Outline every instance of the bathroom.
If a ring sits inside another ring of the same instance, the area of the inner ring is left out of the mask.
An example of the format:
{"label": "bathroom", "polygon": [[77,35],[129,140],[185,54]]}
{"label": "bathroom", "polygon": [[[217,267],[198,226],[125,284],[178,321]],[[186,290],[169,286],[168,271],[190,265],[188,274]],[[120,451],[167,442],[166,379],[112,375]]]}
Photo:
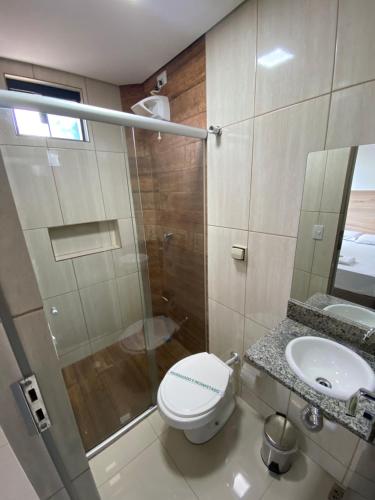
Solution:
{"label": "bathroom", "polygon": [[[1,500],[135,499],[366,500],[375,499],[375,263],[375,62],[375,3],[370,0],[189,0],[64,1],[53,5],[45,0],[3,0],[0,12],[0,398]],[[271,438],[279,423],[289,438],[289,450]]]}

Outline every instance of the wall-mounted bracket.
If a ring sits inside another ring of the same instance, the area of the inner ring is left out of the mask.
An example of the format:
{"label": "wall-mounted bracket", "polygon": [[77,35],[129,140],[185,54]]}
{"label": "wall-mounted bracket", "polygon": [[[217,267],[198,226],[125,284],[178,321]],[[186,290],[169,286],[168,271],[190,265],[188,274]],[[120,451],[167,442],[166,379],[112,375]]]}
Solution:
{"label": "wall-mounted bracket", "polygon": [[208,133],[220,136],[222,135],[222,128],[218,125],[211,125],[208,129]]}
{"label": "wall-mounted bracket", "polygon": [[[44,432],[52,426],[36,379],[35,375],[32,375],[18,382],[13,389],[24,417],[32,434]],[[18,391],[14,390],[18,388]]]}

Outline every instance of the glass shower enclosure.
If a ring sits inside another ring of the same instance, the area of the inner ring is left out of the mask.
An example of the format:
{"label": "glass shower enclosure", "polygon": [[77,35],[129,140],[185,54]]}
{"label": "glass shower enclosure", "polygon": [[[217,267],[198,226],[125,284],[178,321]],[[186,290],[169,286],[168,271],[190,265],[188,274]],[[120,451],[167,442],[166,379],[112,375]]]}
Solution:
{"label": "glass shower enclosure", "polygon": [[[0,90],[0,148],[25,239],[38,284],[50,333],[85,450],[91,456],[125,431],[129,425],[155,405],[158,386],[167,369],[185,356],[207,350],[205,214],[205,130],[159,121],[61,100]],[[81,120],[85,128],[85,137],[79,140],[45,137],[36,133],[21,134],[14,122],[16,109],[48,113]]]}

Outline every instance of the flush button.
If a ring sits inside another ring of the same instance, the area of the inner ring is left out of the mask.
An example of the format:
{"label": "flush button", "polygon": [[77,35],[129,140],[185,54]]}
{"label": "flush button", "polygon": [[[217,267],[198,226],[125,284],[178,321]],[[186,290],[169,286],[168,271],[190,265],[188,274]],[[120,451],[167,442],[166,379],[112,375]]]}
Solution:
{"label": "flush button", "polygon": [[243,261],[245,260],[246,252],[246,247],[245,247],[238,245],[234,245],[232,246],[231,255],[234,260],[238,260]]}

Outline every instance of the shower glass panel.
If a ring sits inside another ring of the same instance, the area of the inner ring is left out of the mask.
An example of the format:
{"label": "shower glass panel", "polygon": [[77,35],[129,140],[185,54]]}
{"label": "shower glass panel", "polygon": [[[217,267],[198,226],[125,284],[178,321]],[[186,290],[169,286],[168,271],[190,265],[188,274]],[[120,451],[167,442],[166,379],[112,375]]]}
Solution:
{"label": "shower glass panel", "polygon": [[85,449],[90,451],[156,403],[157,386],[166,370],[182,357],[206,349],[206,320],[204,202],[204,142],[200,140],[132,129],[98,122],[87,122],[88,142],[29,135],[17,135],[12,110],[0,109],[0,147],[21,224],[38,283],[51,336]]}
{"label": "shower glass panel", "polygon": [[151,332],[146,337],[150,342],[147,348],[154,352],[158,383],[172,365],[184,357],[207,349],[206,301],[205,210],[205,142],[201,139],[165,134],[135,128],[132,132],[132,138],[128,135],[130,170],[131,183],[134,194],[135,219],[142,232],[139,238],[144,244],[143,250],[145,270],[143,276],[148,288],[147,317],[144,326]]}

